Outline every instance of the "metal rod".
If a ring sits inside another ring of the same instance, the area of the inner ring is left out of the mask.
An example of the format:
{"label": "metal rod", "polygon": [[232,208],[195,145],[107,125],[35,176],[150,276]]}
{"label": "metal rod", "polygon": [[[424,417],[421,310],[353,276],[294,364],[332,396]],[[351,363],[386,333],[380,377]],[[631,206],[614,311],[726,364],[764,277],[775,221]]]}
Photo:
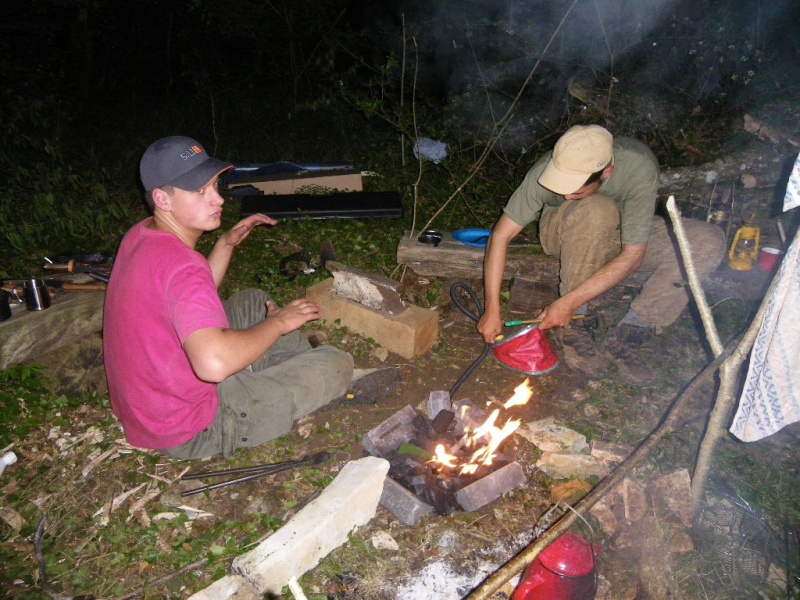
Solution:
{"label": "metal rod", "polygon": [[190,480],[241,474],[249,474],[257,472],[268,471],[277,468],[302,464],[310,460],[323,454],[327,456],[327,452],[323,451],[310,457],[305,457],[298,460],[267,464],[248,467],[235,468],[226,470],[207,472],[190,473],[182,476],[180,480]]}
{"label": "metal rod", "polygon": [[[508,327],[521,325],[525,324],[529,324],[540,323],[543,319],[534,319],[532,320],[516,320],[508,321],[504,322],[504,326]],[[583,314],[579,314],[571,317],[571,320],[578,320],[583,319],[587,316]]]}
{"label": "metal rod", "polygon": [[[205,486],[186,491],[181,493],[181,497],[185,497],[220,488],[257,479],[258,478],[288,470],[308,464],[317,464],[323,461],[329,454],[324,451],[297,461],[290,461],[269,465],[265,465],[255,472],[231,480]],[[218,473],[229,474],[233,471],[242,472],[238,469]],[[191,479],[197,479],[198,477],[192,475]],[[206,474],[201,476],[207,477],[211,474]],[[259,469],[257,466],[249,469]],[[184,475],[183,480],[188,479]]]}

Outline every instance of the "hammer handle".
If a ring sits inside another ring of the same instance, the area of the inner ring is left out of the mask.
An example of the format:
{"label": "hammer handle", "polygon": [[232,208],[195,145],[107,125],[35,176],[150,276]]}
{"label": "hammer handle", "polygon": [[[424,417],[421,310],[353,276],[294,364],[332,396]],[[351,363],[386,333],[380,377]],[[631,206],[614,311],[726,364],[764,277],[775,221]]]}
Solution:
{"label": "hammer handle", "polygon": [[79,292],[102,291],[106,291],[107,287],[105,284],[99,283],[89,283],[85,284],[69,283],[64,282],[60,289],[66,292]]}
{"label": "hammer handle", "polygon": [[114,265],[110,264],[90,264],[78,263],[71,259],[68,263],[59,264],[57,263],[43,265],[46,270],[60,271],[69,272],[67,273],[94,271],[110,271]]}

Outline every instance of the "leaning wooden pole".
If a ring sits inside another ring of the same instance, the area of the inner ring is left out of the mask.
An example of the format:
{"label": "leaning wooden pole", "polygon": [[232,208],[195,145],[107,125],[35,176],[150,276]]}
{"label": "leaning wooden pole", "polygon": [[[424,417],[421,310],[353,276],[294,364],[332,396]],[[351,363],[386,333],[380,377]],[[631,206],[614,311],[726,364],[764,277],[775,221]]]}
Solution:
{"label": "leaning wooden pole", "polygon": [[697,390],[728,356],[735,346],[731,346],[723,350],[715,360],[702,369],[675,399],[666,413],[661,423],[634,452],[607,477],[600,482],[591,492],[575,505],[574,511],[570,511],[515,557],[496,572],[479,587],[468,596],[466,600],[486,600],[499,590],[502,586],[531,563],[547,546],[571,527],[580,514],[586,513],[607,493],[619,484],[623,478],[642,462],[665,436],[676,430],[681,421],[682,413]]}
{"label": "leaning wooden pole", "polygon": [[720,368],[720,386],[716,401],[710,414],[707,427],[699,448],[698,457],[692,480],[692,514],[697,514],[703,503],[706,485],[717,445],[724,435],[736,403],[736,394],[741,367],[751,350],[762,325],[765,314],[771,302],[779,280],[779,275],[773,279],[757,312],[738,346]]}
{"label": "leaning wooden pole", "polygon": [[[752,322],[737,347],[733,349],[728,358],[720,366],[720,386],[710,414],[707,426],[699,447],[698,456],[692,479],[691,498],[693,515],[698,514],[704,499],[706,485],[716,449],[725,432],[735,405],[737,384],[742,364],[751,350],[774,292],[778,278],[774,278]],[[672,222],[691,289],[700,313],[706,334],[715,356],[719,356],[722,346],[705,294],[696,275],[689,245],[673,195],[667,200],[667,210]]]}
{"label": "leaning wooden pole", "polygon": [[692,294],[695,300],[708,341],[714,355],[717,356],[721,353],[723,348],[713,316],[697,273],[692,256],[690,245],[683,226],[680,213],[676,205],[674,196],[670,195],[667,201],[666,207],[671,220],[678,244],[684,267]]}

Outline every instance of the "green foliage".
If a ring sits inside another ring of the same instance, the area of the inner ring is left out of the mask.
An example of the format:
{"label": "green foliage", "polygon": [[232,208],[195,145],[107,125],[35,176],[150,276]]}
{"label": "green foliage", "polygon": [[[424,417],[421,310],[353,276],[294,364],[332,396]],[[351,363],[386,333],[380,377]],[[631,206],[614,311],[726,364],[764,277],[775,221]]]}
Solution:
{"label": "green foliage", "polygon": [[14,367],[0,373],[0,423],[5,424],[0,430],[0,447],[5,446],[11,442],[16,436],[21,437],[44,422],[46,410],[56,407],[47,390],[46,383],[42,375],[43,366],[32,364]]}

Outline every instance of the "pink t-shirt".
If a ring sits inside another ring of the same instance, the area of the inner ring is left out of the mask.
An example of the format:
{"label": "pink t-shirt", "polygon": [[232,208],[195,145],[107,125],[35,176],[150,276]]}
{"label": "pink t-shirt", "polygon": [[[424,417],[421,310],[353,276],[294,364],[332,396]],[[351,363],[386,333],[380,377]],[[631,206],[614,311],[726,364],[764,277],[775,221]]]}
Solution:
{"label": "pink t-shirt", "polygon": [[215,384],[200,380],[195,374],[182,345],[193,332],[208,328],[228,328],[228,322],[208,262],[202,254],[188,247],[174,235],[148,228],[151,218],[136,225],[125,235],[116,257],[105,300],[103,336],[105,365],[113,411],[121,422],[128,442],[139,447],[157,449],[171,448],[188,441],[210,424],[217,414],[219,399]]}

